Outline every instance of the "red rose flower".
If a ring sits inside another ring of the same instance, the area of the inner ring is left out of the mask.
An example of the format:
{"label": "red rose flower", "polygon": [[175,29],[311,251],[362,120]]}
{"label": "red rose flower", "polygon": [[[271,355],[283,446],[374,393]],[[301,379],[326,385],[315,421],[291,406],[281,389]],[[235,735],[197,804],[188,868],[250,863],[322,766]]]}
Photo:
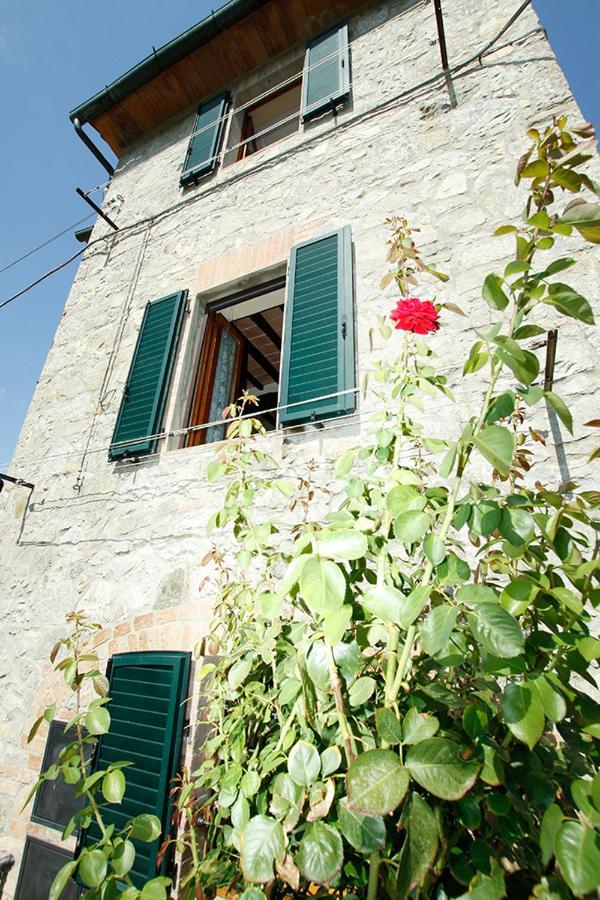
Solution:
{"label": "red rose flower", "polygon": [[439,327],[439,315],[434,305],[429,301],[422,301],[417,298],[407,298],[399,300],[389,316],[396,324],[394,328],[420,334],[425,334],[437,331]]}

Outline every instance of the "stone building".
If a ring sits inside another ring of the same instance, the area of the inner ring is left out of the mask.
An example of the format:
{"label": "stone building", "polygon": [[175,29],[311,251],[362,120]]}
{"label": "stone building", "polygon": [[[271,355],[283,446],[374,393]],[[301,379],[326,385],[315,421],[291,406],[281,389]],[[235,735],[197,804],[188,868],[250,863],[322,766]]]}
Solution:
{"label": "stone building", "polygon": [[[10,473],[34,484],[33,490],[7,482],[0,498],[3,641],[0,646],[0,849],[17,857],[4,896],[13,897],[24,846],[28,855],[17,897],[32,898],[26,872],[62,864],[51,848],[60,844],[61,807],[51,797],[43,811],[21,807],[59,731],[42,729],[30,745],[25,740],[32,721],[46,704],[57,703],[56,720],[69,717],[68,694],[47,658],[70,610],[83,607],[105,626],[94,642],[103,662],[115,658],[111,677],[117,678],[120,665],[167,672],[163,720],[173,715],[172,697],[187,696],[191,651],[210,623],[211,600],[200,562],[211,544],[204,527],[219,503],[219,492],[205,477],[222,432],[221,409],[246,386],[258,394],[269,451],[292,476],[312,459],[320,480],[333,483],[332,461],[370,425],[358,388],[372,363],[368,330],[390,307],[394,288],[378,289],[385,265],[386,217],[401,214],[420,229],[419,244],[451,280],[435,288],[438,300],[460,302],[468,317],[450,317],[432,341],[450,383],[458,386],[460,406],[439,403],[428,412],[440,435],[453,434],[470,415],[472,398],[459,374],[474,328],[488,320],[479,292],[484,277],[512,254],[511,237],[492,238],[494,227],[519,215],[523,197],[513,183],[515,159],[524,150],[526,129],[546,124],[554,112],[582,118],[531,6],[502,1],[458,0],[446,4],[443,21],[449,68],[443,69],[437,3],[424,0],[233,0],[159,50],[72,112],[71,117],[101,133],[120,160],[104,194],[103,210],[116,227],[98,217],[78,270],[16,449]],[[554,381],[580,423],[590,416],[586,394],[598,371],[591,330],[561,319]],[[550,435],[539,460],[549,482],[586,479],[589,447],[579,434],[572,440],[549,411],[540,409],[538,425]],[[584,292],[598,282],[598,264],[575,238],[571,252],[580,260],[573,281]],[[171,728],[157,765],[173,771],[182,745],[183,719]],[[164,816],[165,790],[145,797]],[[548,307],[547,328],[559,322]]]}

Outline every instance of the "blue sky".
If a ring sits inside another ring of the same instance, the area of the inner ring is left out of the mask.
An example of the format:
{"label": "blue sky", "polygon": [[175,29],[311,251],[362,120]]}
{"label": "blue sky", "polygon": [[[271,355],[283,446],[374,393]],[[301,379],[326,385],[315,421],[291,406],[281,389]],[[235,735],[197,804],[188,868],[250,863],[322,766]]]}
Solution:
{"label": "blue sky", "polygon": [[[179,0],[105,0],[100,7],[64,0],[2,0],[0,10],[0,117],[3,139],[0,143],[1,200],[0,205],[0,269],[88,213],[88,208],[74,192],[78,185],[85,191],[105,181],[105,172],[75,136],[67,112],[150,52],[207,15],[218,2]],[[6,471],[78,264],[72,264],[0,312],[0,471]],[[586,118],[600,126],[600,102],[595,71],[600,31],[600,0],[532,0]],[[0,302],[81,247],[69,233],[0,275]],[[497,0],[506,7],[506,19],[518,7],[518,0]],[[12,473],[27,478],[27,471]]]}

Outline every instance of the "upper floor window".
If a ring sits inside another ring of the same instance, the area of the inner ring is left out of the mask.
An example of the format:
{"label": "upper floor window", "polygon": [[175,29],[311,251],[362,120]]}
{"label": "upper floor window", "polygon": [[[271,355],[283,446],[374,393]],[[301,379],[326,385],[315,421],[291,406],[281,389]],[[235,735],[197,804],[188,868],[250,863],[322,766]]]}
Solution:
{"label": "upper floor window", "polygon": [[215,170],[221,153],[227,123],[233,123],[225,154],[227,163],[240,160],[298,131],[303,124],[320,114],[337,109],[350,95],[348,32],[347,24],[343,22],[308,42],[305,52],[303,71],[295,77],[283,77],[281,82],[256,97],[232,104],[229,93],[224,93],[201,104],[197,112],[180,179],[182,185],[197,183],[199,179]]}
{"label": "upper floor window", "polygon": [[[208,303],[204,317],[204,328],[191,328],[184,356],[201,340],[201,346],[192,354],[199,361],[189,369],[188,382],[179,388],[187,393],[186,447],[224,439],[223,410],[246,390],[257,396],[259,406],[253,413],[262,421],[266,429],[321,420],[355,411],[354,317],[351,238],[350,226],[339,230],[292,247],[286,275]],[[117,418],[109,456],[113,460],[156,451],[164,419],[174,360],[187,300],[187,292],[177,292],[147,305]]]}

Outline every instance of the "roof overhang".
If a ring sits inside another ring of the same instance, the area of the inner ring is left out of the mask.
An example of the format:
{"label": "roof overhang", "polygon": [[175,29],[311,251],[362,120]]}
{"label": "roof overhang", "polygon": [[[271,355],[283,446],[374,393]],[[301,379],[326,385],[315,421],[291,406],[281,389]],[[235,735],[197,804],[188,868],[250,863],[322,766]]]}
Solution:
{"label": "roof overhang", "polygon": [[159,48],[102,90],[70,112],[70,118],[93,126],[117,155],[129,144],[151,129],[221,89],[231,82],[299,42],[307,40],[362,4],[365,0],[230,0],[226,4],[176,38]]}

